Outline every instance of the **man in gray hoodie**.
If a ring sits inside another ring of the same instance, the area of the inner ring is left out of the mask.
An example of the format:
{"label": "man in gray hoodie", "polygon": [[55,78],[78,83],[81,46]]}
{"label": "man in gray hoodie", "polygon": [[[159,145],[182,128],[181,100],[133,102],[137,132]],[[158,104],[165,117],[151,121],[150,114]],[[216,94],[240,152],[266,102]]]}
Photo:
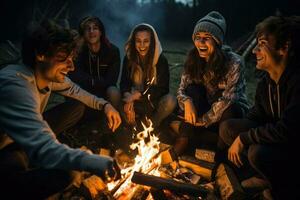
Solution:
{"label": "man in gray hoodie", "polygon": [[[70,31],[54,25],[49,22],[45,22],[40,25],[32,26],[23,41],[22,56],[24,65],[10,65],[0,70],[0,131],[0,168],[1,186],[0,191],[1,195],[9,195],[11,199],[21,197],[25,199],[43,199],[63,189],[69,185],[71,180],[70,171],[75,170],[87,171],[100,176],[106,175],[115,176],[115,166],[112,158],[96,155],[77,149],[73,149],[59,142],[54,135],[76,124],[84,112],[84,104],[97,110],[103,110],[108,120],[108,125],[113,131],[120,125],[121,121],[119,114],[106,100],[97,97],[85,91],[71,81],[67,76],[68,72],[73,71],[74,67],[72,59],[75,46],[75,42]],[[43,113],[52,90],[79,101],[68,102]]]}

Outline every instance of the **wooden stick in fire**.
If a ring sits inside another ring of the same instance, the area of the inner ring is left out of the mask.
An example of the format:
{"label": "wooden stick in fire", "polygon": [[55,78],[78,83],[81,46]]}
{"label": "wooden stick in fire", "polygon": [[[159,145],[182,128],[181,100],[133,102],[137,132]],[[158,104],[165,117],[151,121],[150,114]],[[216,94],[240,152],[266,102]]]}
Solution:
{"label": "wooden stick in fire", "polygon": [[148,81],[147,83],[146,86],[147,84],[146,88],[142,94],[143,95],[145,95],[148,91],[153,83],[155,79],[154,76],[149,83]]}
{"label": "wooden stick in fire", "polygon": [[134,183],[148,186],[153,187],[157,189],[166,189],[184,194],[189,194],[195,196],[207,197],[208,191],[206,188],[196,185],[188,183],[183,183],[170,179],[163,178],[151,175],[145,174],[138,172],[134,172],[134,174],[131,180]]}
{"label": "wooden stick in fire", "polygon": [[[120,180],[116,186],[111,190],[111,194],[114,195],[121,186],[131,175],[132,174],[128,174],[127,176]],[[159,166],[156,163],[152,165],[149,169],[144,172],[144,173],[148,174],[146,173],[149,173],[157,167]],[[153,157],[149,160],[152,160],[156,158],[164,151],[165,151],[171,147],[169,147],[163,150],[160,150],[159,152],[152,156]]]}

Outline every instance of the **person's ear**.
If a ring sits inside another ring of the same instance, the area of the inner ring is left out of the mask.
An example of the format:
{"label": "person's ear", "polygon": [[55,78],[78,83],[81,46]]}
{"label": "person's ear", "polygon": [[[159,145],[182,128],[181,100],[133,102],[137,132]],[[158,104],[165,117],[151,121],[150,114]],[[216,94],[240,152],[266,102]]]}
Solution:
{"label": "person's ear", "polygon": [[285,56],[289,53],[288,52],[290,46],[290,42],[286,42],[284,46],[283,47],[279,49],[279,54],[283,56]]}

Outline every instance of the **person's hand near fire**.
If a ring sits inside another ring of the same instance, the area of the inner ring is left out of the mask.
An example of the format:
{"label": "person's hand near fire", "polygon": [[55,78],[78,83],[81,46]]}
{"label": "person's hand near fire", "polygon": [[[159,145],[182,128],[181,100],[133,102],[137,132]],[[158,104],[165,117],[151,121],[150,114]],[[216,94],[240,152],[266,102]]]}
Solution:
{"label": "person's hand near fire", "polygon": [[195,126],[204,126],[204,123],[202,121],[198,120],[197,112],[191,99],[186,99],[188,100],[184,101],[184,119],[186,122],[191,124]]}
{"label": "person's hand near fire", "polygon": [[197,112],[191,99],[186,99],[188,100],[184,101],[184,118],[186,122],[191,124],[194,125],[195,125],[195,124],[197,120]]}
{"label": "person's hand near fire", "polygon": [[244,145],[240,139],[240,136],[238,136],[234,141],[228,150],[228,160],[229,160],[237,166],[237,167],[241,167],[243,164],[241,157],[241,154],[243,150],[244,146]]}
{"label": "person's hand near fire", "polygon": [[111,159],[111,162],[108,162],[107,169],[104,173],[104,177],[106,182],[110,182],[115,181],[121,178],[121,172],[120,168],[117,163],[115,159]]}
{"label": "person's hand near fire", "polygon": [[124,110],[128,124],[134,125],[136,123],[135,120],[134,102],[136,100],[141,99],[139,98],[143,95],[140,92],[135,90],[131,93],[127,92],[128,93],[125,93],[123,100],[125,102],[124,106]]}
{"label": "person's hand near fire", "polygon": [[121,118],[119,113],[110,103],[106,103],[104,106],[104,112],[106,115],[108,122],[108,126],[112,131],[113,132],[118,128],[121,123]]}

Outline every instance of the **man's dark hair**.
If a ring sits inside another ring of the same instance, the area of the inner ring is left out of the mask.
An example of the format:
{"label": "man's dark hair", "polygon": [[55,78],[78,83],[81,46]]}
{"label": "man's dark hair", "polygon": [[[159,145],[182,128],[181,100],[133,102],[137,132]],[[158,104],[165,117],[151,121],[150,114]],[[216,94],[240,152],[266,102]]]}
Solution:
{"label": "man's dark hair", "polygon": [[275,40],[275,49],[284,48],[287,43],[288,45],[288,64],[295,65],[300,55],[300,17],[298,16],[285,17],[281,16],[271,16],[260,22],[256,27],[256,33],[257,37],[264,35],[268,38],[269,36],[273,36]]}
{"label": "man's dark hair", "polygon": [[22,44],[22,55],[23,63],[29,67],[34,68],[36,64],[36,55],[54,56],[58,51],[62,51],[70,54],[75,47],[76,46],[74,38],[74,34],[68,29],[63,28],[48,20],[46,20],[39,24],[35,24],[33,23],[28,26],[27,31],[24,37]]}
{"label": "man's dark hair", "polygon": [[100,41],[103,44],[108,48],[112,47],[106,35],[105,27],[103,23],[100,19],[99,17],[93,16],[88,16],[81,19],[78,30],[79,33],[82,37],[84,34],[85,28],[88,22],[94,22],[98,27],[101,32]]}

